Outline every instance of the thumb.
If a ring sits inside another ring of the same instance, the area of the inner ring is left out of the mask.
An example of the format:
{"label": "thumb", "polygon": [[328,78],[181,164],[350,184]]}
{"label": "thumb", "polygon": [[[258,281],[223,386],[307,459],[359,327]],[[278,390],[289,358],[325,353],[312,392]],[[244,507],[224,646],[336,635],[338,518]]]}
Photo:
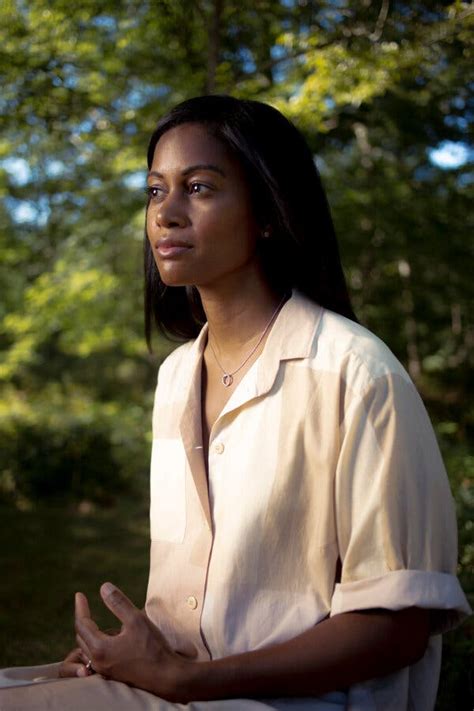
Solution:
{"label": "thumb", "polygon": [[138,610],[124,593],[110,582],[105,582],[100,589],[101,596],[105,604],[114,615],[123,623],[129,622],[137,614]]}

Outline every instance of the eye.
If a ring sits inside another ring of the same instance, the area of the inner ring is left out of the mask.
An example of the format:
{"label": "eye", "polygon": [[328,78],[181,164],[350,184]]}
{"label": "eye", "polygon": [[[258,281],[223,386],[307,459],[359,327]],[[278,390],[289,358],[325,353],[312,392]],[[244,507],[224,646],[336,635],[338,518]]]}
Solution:
{"label": "eye", "polygon": [[189,186],[189,192],[192,194],[203,194],[213,189],[209,186],[205,184],[195,181],[196,182],[192,182]]}
{"label": "eye", "polygon": [[147,186],[145,189],[145,193],[147,196],[149,200],[156,200],[161,198],[164,191],[160,186]]}

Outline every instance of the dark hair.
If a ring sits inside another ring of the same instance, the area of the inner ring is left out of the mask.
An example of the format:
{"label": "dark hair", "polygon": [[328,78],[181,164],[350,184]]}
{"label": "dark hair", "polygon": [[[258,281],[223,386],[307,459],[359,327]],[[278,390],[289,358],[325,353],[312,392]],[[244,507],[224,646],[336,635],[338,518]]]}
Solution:
{"label": "dark hair", "polygon": [[[257,221],[262,227],[271,226],[270,238],[259,240],[258,246],[262,267],[272,287],[280,293],[296,288],[316,303],[356,321],[350,301],[341,264],[335,233],[328,203],[312,154],[305,140],[295,126],[273,107],[255,100],[242,100],[226,95],[212,95],[192,98],[177,105],[160,120],[151,138],[148,149],[148,168],[152,165],[155,148],[162,134],[183,123],[203,123],[212,135],[221,140],[240,162],[246,173]],[[149,242],[145,233],[145,331],[149,348],[153,321],[163,334],[183,340],[196,337],[206,319],[197,290],[191,287],[166,287],[160,278]]]}

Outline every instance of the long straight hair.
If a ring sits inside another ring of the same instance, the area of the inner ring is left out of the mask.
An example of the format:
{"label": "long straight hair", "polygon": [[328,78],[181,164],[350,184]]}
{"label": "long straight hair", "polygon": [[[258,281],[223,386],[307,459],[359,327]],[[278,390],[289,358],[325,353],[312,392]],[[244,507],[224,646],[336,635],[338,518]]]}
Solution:
{"label": "long straight hair", "polygon": [[[307,143],[296,127],[275,108],[255,100],[242,100],[226,95],[212,95],[192,98],[177,105],[160,120],[151,138],[148,149],[148,169],[152,165],[155,148],[162,135],[174,127],[187,123],[199,123],[226,146],[241,164],[246,174],[256,221],[262,228],[270,226],[270,237],[259,240],[257,247],[263,271],[272,288],[282,294],[296,288],[316,303],[353,320],[357,320],[352,309],[341,263],[332,217],[320,176]],[[153,324],[168,338],[180,340],[194,339],[207,319],[195,287],[167,287],[160,278],[145,229],[144,256],[145,282],[145,334],[150,350]]]}

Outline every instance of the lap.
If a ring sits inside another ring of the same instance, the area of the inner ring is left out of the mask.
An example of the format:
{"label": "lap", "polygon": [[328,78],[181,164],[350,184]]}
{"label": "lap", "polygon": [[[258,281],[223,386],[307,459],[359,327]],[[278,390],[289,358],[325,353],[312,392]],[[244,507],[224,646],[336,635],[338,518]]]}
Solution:
{"label": "lap", "polygon": [[152,694],[116,681],[108,680],[98,674],[83,678],[58,678],[58,663],[35,667],[22,667],[0,670],[0,711],[102,711],[107,708],[116,711],[282,711],[290,710],[339,711],[345,708],[345,694],[329,694],[319,699],[276,699],[268,700],[232,699],[203,702],[195,702],[185,705],[172,703],[159,698]]}
{"label": "lap", "polygon": [[149,693],[119,682],[109,681],[98,675],[82,678],[72,678],[62,679],[51,676],[44,678],[45,667],[29,668],[22,679],[19,675],[21,670],[13,670],[18,673],[15,680],[19,685],[0,689],[0,711],[80,711],[101,711],[108,708],[120,711],[168,711],[185,707],[166,702]]}
{"label": "lap", "polygon": [[108,680],[98,674],[83,678],[58,678],[58,664],[33,667],[20,667],[12,669],[0,670],[0,711],[66,711],[102,711],[107,708],[116,711],[175,711],[179,710],[190,711],[240,711],[244,709],[250,711],[264,711],[270,707],[266,704],[256,701],[239,699],[210,702],[196,702],[186,705],[172,703],[159,698],[152,694],[119,682]]}

